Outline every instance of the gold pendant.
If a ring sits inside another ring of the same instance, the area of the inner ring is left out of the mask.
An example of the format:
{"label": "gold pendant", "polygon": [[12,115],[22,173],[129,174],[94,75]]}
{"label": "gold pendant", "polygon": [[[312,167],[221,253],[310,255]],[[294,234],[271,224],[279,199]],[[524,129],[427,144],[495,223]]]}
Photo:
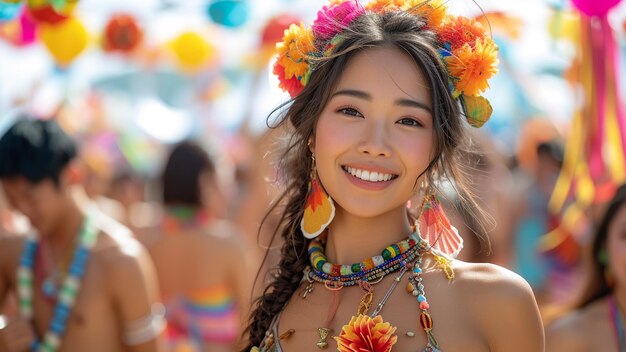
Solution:
{"label": "gold pendant", "polygon": [[318,334],[320,338],[316,345],[320,349],[326,349],[328,346],[328,342],[326,341],[330,332],[333,331],[331,330],[333,329],[321,327],[323,328],[318,328]]}

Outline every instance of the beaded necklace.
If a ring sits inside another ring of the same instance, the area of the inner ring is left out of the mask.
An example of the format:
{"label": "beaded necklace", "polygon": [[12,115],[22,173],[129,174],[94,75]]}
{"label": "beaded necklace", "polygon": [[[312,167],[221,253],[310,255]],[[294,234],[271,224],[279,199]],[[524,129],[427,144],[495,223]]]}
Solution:
{"label": "beaded necklace", "polygon": [[[51,322],[48,330],[44,336],[43,341],[34,341],[31,347],[31,351],[44,352],[53,352],[58,349],[65,331],[68,319],[78,295],[91,251],[97,240],[98,230],[94,225],[92,217],[86,216],[78,237],[78,244],[73,256],[68,272],[58,293],[58,297]],[[33,273],[38,242],[35,236],[29,236],[25,245],[17,272],[19,307],[24,318],[32,320],[34,315],[33,308],[33,288],[34,284]]]}
{"label": "beaded necklace", "polygon": [[[351,265],[343,265],[333,264],[327,261],[320,240],[314,239],[309,246],[309,255],[311,266],[305,273],[305,277],[309,282],[302,295],[304,299],[313,289],[313,282],[323,283],[326,288],[336,292],[345,286],[358,285],[365,291],[357,310],[357,317],[353,317],[349,325],[343,325],[342,334],[335,339],[342,342],[342,335],[350,336],[355,334],[350,332],[353,324],[362,324],[361,317],[366,315],[371,305],[373,294],[371,284],[375,284],[389,273],[399,272],[391,286],[373,312],[369,317],[383,321],[378,315],[392,292],[407,270],[412,270],[412,274],[407,285],[407,291],[416,297],[420,311],[420,324],[427,338],[427,344],[423,352],[441,352],[440,347],[432,331],[433,327],[433,320],[429,313],[429,305],[422,280],[422,255],[427,252],[434,256],[438,264],[444,271],[449,280],[454,277],[450,264],[450,260],[436,253],[427,242],[421,239],[417,233],[413,233],[407,239],[387,247],[379,255]],[[319,348],[323,349],[327,347],[326,338],[331,330],[326,327],[318,328],[320,339],[317,344]],[[387,333],[395,332],[395,328],[387,329]],[[329,324],[329,318],[325,325]]]}
{"label": "beaded necklace", "polygon": [[626,342],[624,334],[624,328],[623,324],[621,320],[621,314],[618,308],[613,295],[610,295],[608,300],[610,312],[612,323],[618,344],[619,348],[619,352],[626,352]]}

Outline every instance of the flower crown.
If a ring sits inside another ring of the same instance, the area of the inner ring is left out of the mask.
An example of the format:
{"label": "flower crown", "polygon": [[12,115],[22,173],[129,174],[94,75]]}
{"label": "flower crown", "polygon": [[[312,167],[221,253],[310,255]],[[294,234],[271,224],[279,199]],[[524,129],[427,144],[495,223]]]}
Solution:
{"label": "flower crown", "polygon": [[489,118],[492,112],[492,108],[488,100],[480,95],[489,87],[488,81],[497,71],[498,60],[497,55],[498,47],[479,22],[469,18],[449,14],[442,0],[372,0],[364,6],[356,0],[330,0],[330,4],[321,9],[311,27],[293,24],[284,32],[283,40],[276,45],[278,55],[272,72],[279,78],[279,87],[290,94],[292,98],[298,95],[309,80],[315,59],[330,54],[335,46],[341,41],[341,32],[362,15],[369,13],[383,13],[393,11],[405,11],[423,17],[426,22],[425,27],[436,34],[440,43],[439,54],[447,68],[450,79],[450,89],[454,98],[459,99],[469,123],[475,127],[481,127]]}

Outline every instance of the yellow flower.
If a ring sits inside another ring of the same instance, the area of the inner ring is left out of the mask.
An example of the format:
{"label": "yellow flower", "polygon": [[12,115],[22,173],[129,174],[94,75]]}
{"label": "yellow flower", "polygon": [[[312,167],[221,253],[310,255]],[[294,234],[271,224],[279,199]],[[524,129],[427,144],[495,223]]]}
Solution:
{"label": "yellow flower", "polygon": [[259,348],[257,347],[252,347],[249,352],[260,352]]}
{"label": "yellow flower", "polygon": [[366,315],[353,316],[348,325],[344,325],[339,336],[335,337],[338,344],[338,351],[343,352],[390,352],[392,347],[397,341],[397,336],[395,335],[396,327],[392,327],[389,323],[383,321],[382,317],[379,315],[372,319],[372,318]]}
{"label": "yellow flower", "polygon": [[314,38],[312,30],[304,26],[304,24],[298,25],[292,24],[284,33],[283,41],[277,44],[278,62],[284,69],[286,80],[294,77],[299,78],[304,77],[309,66],[307,59],[309,54],[315,50],[313,42]]}
{"label": "yellow flower", "polygon": [[448,71],[454,82],[455,97],[461,94],[472,96],[476,96],[485,91],[489,86],[488,79],[497,73],[498,58],[497,55],[497,47],[493,41],[487,38],[477,40],[473,49],[469,44],[464,44],[460,49],[453,51],[452,55],[446,57]]}

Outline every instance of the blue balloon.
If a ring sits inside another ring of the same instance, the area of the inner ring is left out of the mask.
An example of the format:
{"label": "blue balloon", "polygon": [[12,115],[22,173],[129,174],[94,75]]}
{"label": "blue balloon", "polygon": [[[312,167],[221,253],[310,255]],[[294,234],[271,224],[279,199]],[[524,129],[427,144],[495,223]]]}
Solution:
{"label": "blue balloon", "polygon": [[24,4],[23,2],[15,3],[8,3],[0,0],[0,22],[9,21],[17,17],[21,10]]}
{"label": "blue balloon", "polygon": [[227,27],[234,28],[241,26],[248,20],[250,7],[247,0],[214,0],[209,3],[207,9],[208,15],[212,21]]}

